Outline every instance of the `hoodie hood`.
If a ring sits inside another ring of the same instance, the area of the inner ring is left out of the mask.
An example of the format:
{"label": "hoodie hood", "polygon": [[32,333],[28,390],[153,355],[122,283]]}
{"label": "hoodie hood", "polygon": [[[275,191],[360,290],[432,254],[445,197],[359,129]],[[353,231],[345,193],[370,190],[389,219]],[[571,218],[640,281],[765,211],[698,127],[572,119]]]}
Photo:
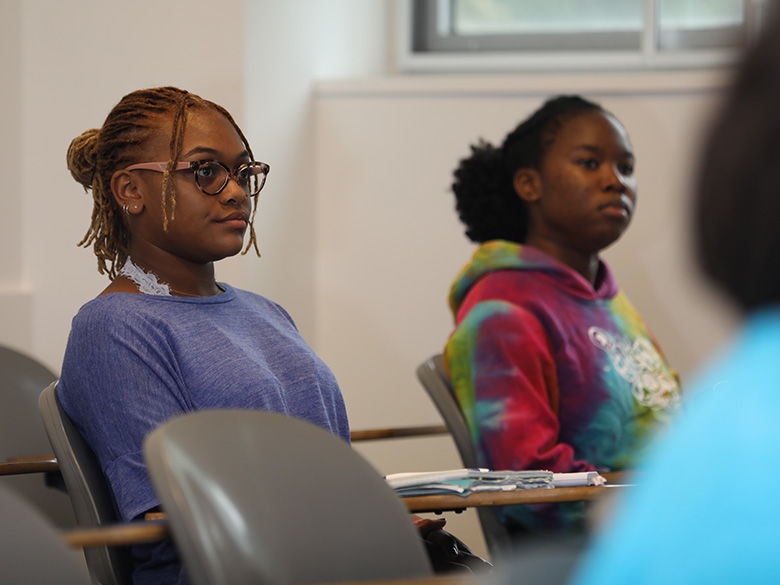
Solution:
{"label": "hoodie hood", "polygon": [[538,271],[556,279],[561,288],[573,295],[592,300],[613,298],[619,290],[608,266],[600,260],[595,287],[579,273],[535,248],[503,240],[493,240],[481,244],[474,254],[471,260],[459,273],[450,289],[449,302],[453,315],[457,315],[458,309],[470,290],[479,279],[493,272],[503,270]]}

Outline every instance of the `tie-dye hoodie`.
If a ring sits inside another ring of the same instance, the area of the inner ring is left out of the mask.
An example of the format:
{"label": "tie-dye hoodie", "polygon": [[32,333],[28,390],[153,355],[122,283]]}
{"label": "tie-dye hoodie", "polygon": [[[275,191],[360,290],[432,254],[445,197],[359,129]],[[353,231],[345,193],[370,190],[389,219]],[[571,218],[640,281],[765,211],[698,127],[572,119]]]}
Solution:
{"label": "tie-dye hoodie", "polygon": [[494,469],[546,469],[559,472],[594,470],[606,471],[632,468],[649,434],[663,424],[679,404],[679,386],[658,345],[631,304],[620,291],[608,267],[601,261],[595,287],[577,272],[532,247],[499,240],[483,243],[455,280],[450,293],[450,305],[457,325],[445,348],[445,360],[483,466]]}

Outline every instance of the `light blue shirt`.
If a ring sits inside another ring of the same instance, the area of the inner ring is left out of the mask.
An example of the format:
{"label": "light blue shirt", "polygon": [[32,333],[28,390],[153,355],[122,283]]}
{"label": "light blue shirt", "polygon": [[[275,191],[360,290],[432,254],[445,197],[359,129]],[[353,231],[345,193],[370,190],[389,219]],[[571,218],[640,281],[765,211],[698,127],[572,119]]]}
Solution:
{"label": "light blue shirt", "polygon": [[572,583],[576,585],[650,584],[657,585],[693,584],[780,583],[780,506],[777,501],[780,490],[780,309],[759,311],[750,317],[732,345],[686,394],[684,413],[671,426],[667,435],[661,438],[637,478],[639,486],[627,493],[613,520],[586,557]]}

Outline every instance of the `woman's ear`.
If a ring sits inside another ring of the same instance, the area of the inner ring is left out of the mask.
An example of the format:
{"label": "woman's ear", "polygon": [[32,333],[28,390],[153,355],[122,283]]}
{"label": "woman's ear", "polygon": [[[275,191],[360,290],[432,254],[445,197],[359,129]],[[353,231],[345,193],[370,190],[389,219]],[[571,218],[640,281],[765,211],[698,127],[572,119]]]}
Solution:
{"label": "woman's ear", "polygon": [[125,214],[130,215],[139,215],[143,210],[144,206],[144,202],[142,190],[135,176],[130,171],[120,170],[114,173],[111,178],[111,190],[114,197],[118,204]]}
{"label": "woman's ear", "polygon": [[513,187],[518,196],[522,198],[525,202],[530,203],[538,200],[541,193],[541,183],[539,174],[535,169],[529,168],[521,168],[516,171],[513,177]]}

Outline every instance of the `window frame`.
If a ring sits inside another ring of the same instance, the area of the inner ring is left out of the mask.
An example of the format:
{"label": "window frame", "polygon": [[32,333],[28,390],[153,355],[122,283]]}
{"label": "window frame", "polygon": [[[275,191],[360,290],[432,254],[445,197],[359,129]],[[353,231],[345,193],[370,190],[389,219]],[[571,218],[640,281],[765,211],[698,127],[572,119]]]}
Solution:
{"label": "window frame", "polygon": [[[636,32],[555,34],[491,35],[475,35],[469,39],[455,38],[436,30],[436,16],[437,4],[446,8],[446,3],[439,0],[396,0],[397,52],[397,65],[400,72],[499,72],[506,71],[661,70],[716,67],[733,64],[739,53],[739,48],[670,48],[658,49],[659,40],[666,46],[678,44],[695,46],[698,41],[712,34],[709,30],[700,34],[694,33],[680,42],[680,36],[674,31],[661,34],[657,26],[659,0],[643,0],[643,20],[646,24],[640,34],[638,46]],[[744,32],[747,42],[754,37],[772,0],[745,0]],[[511,49],[506,48],[507,41],[522,39]],[[424,22],[425,30],[415,25],[415,21]],[[414,48],[422,44],[431,47],[421,50]],[[548,46],[556,46],[556,50],[548,50]]]}

